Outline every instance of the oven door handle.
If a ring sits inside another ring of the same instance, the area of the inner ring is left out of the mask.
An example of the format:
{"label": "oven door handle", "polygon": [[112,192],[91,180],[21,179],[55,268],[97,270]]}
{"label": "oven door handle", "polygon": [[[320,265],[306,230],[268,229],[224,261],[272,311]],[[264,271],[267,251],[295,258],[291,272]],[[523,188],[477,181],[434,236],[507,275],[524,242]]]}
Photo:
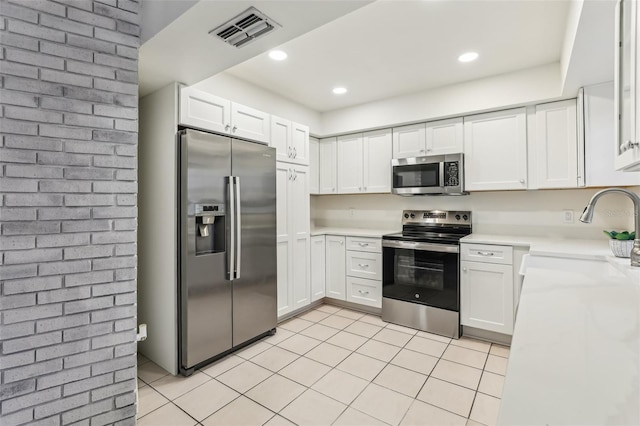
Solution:
{"label": "oven door handle", "polygon": [[450,253],[459,253],[459,245],[449,245],[437,244],[418,242],[402,241],[390,240],[383,240],[382,245],[384,247],[404,249],[423,251],[441,252]]}

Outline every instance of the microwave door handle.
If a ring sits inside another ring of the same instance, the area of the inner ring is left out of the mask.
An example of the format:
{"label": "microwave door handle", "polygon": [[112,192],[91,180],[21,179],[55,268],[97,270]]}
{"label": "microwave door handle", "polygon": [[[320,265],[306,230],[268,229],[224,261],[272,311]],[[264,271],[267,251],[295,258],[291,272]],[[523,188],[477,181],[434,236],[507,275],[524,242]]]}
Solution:
{"label": "microwave door handle", "polygon": [[444,178],[445,180],[445,163],[444,161],[439,163],[439,186],[443,188],[446,186],[445,183]]}

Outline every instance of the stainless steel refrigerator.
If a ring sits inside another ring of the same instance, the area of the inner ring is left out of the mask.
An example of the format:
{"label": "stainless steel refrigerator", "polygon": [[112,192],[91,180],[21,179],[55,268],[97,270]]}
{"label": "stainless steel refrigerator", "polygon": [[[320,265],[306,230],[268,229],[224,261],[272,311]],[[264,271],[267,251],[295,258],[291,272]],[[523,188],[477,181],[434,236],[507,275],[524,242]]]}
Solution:
{"label": "stainless steel refrigerator", "polygon": [[275,331],[277,316],[276,223],[276,186],[275,149],[259,144],[188,129],[179,133],[179,240],[179,357],[180,373],[190,375],[194,369],[250,341]]}

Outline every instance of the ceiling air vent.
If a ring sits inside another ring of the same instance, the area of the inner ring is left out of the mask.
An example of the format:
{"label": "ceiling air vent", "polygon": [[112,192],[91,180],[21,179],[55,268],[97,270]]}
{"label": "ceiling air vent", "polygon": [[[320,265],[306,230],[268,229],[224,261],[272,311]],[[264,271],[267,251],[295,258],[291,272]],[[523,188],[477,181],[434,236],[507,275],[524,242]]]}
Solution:
{"label": "ceiling air vent", "polygon": [[264,35],[280,27],[280,25],[255,8],[251,7],[234,18],[209,32],[209,34],[213,35],[219,38],[223,41],[238,48],[242,47]]}

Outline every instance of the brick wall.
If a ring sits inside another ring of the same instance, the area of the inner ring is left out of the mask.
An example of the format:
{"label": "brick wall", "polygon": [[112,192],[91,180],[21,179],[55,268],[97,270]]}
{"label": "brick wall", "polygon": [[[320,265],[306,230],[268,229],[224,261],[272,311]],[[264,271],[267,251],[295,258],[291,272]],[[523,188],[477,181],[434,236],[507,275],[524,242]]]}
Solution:
{"label": "brick wall", "polygon": [[129,0],[0,0],[0,154],[1,226],[0,373],[0,425],[5,426],[24,424],[135,424],[136,352],[136,275],[137,67],[139,36],[139,2]]}

